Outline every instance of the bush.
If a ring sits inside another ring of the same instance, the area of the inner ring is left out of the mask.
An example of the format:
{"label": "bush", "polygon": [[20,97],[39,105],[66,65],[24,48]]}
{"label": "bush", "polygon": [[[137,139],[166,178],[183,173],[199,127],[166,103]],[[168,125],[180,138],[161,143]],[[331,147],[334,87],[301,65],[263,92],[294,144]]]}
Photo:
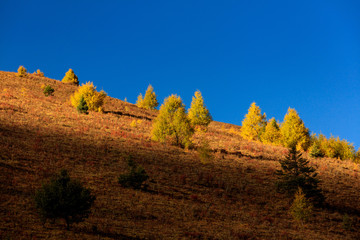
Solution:
{"label": "bush", "polygon": [[315,138],[317,137],[316,136],[312,137],[313,141],[313,142],[310,148],[310,156],[316,158],[320,157],[324,157],[325,156],[324,152],[321,148],[321,143],[319,138]]}
{"label": "bush", "polygon": [[255,102],[253,102],[250,107],[249,106],[248,112],[245,116],[244,120],[242,122],[241,132],[241,136],[245,139],[252,140],[260,140],[260,136],[263,131],[265,130],[266,122],[266,114],[261,114],[261,110],[258,106],[257,107]]}
{"label": "bush", "polygon": [[26,76],[27,75],[27,71],[25,67],[21,66],[18,68],[18,71],[17,76],[22,77]]}
{"label": "bush", "polygon": [[94,87],[93,83],[89,82],[85,84],[84,84],[78,88],[78,90],[72,95],[70,99],[73,106],[76,108],[79,106],[82,97],[84,100],[89,110],[100,112],[104,111],[103,110],[103,106],[105,99],[107,95],[104,91],[97,92],[95,87]]}
{"label": "bush", "polygon": [[209,111],[206,107],[204,103],[204,101],[200,91],[196,91],[195,94],[192,99],[191,106],[189,110],[188,115],[190,121],[193,127],[197,126],[206,128],[210,123],[212,120],[212,118]]}
{"label": "bush", "polygon": [[306,197],[301,188],[298,188],[298,190],[295,195],[295,198],[290,208],[290,213],[293,217],[296,220],[300,222],[307,222],[311,216],[313,211],[313,207]]}
{"label": "bush", "polygon": [[201,163],[206,164],[211,160],[213,155],[212,156],[212,151],[211,149],[208,141],[204,139],[205,140],[202,140],[201,144],[198,148],[197,150]]}
{"label": "bush", "polygon": [[74,84],[78,86],[79,84],[78,77],[77,77],[72,69],[69,69],[66,73],[63,79],[62,78],[62,82],[66,83],[70,83]]}
{"label": "bush", "polygon": [[305,126],[303,122],[300,118],[298,114],[295,109],[293,109],[289,108],[287,114],[285,115],[283,123],[281,125],[280,129],[282,138],[282,142],[283,146],[290,148],[294,145],[298,148],[296,149],[301,149],[305,151],[309,148],[310,144],[310,136],[309,131]]}
{"label": "bush", "polygon": [[318,205],[322,205],[324,201],[324,197],[321,191],[318,186],[319,181],[316,173],[314,168],[309,166],[309,161],[303,158],[301,153],[297,151],[295,146],[293,146],[284,160],[280,160],[281,170],[276,170],[276,175],[278,176],[278,180],[276,184],[278,192],[285,192],[292,195],[297,191],[299,187],[303,190],[307,198],[315,204]]}
{"label": "bush", "polygon": [[152,135],[152,139],[156,141],[164,141],[168,140],[173,141],[177,145],[183,147],[188,147],[192,144],[190,139],[194,132],[186,113],[185,107],[180,97],[172,95],[165,99],[164,103],[161,107],[158,115],[153,124]]}
{"label": "bush", "polygon": [[37,71],[33,73],[35,75],[40,77],[44,77],[44,73],[39,70],[41,69],[37,69]]}
{"label": "bush", "polygon": [[56,220],[57,219],[65,219],[68,230],[72,223],[78,223],[84,221],[84,219],[88,217],[90,213],[90,209],[95,199],[95,196],[91,195],[90,190],[83,187],[81,183],[75,180],[71,180],[66,170],[62,170],[59,175],[55,176],[49,183],[43,184],[42,188],[37,191],[35,195],[35,200],[36,206],[44,222],[48,219]]}
{"label": "bush", "polygon": [[47,85],[46,87],[45,85],[43,92],[46,97],[53,95],[53,94],[55,90],[49,85]]}
{"label": "bush", "polygon": [[156,109],[156,108],[159,104],[157,100],[157,97],[152,86],[150,85],[149,85],[146,91],[144,98],[143,98],[141,93],[139,94],[136,105],[141,108],[148,109]]}
{"label": "bush", "polygon": [[129,173],[125,174],[121,174],[118,179],[118,181],[123,187],[136,189],[140,189],[142,185],[149,177],[146,173],[146,172],[142,166],[136,164],[132,159],[132,157],[128,157],[127,163],[129,168]]}

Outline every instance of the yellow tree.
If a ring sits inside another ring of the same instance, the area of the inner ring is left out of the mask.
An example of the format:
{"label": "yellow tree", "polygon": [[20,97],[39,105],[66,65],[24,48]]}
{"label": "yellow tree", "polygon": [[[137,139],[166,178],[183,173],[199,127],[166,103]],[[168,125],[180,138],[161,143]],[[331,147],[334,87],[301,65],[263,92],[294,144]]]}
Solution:
{"label": "yellow tree", "polygon": [[282,138],[282,143],[285,147],[289,147],[296,146],[297,149],[301,149],[305,151],[309,148],[310,144],[310,137],[309,130],[305,127],[304,123],[299,116],[295,109],[293,109],[289,108],[287,114],[285,115],[283,123],[281,125],[280,130]]}
{"label": "yellow tree", "polygon": [[139,95],[137,101],[137,106],[141,108],[150,109],[156,109],[156,106],[157,108],[159,104],[157,100],[157,97],[152,86],[150,85],[149,85],[146,91],[144,98],[143,99],[141,92]]}
{"label": "yellow tree", "polygon": [[257,140],[261,139],[259,138],[260,134],[264,131],[264,127],[266,126],[266,114],[261,114],[261,110],[260,107],[256,106],[256,102],[253,102],[248,110],[248,112],[245,116],[244,120],[242,121],[241,134],[242,137],[249,140]]}
{"label": "yellow tree", "polygon": [[184,147],[188,147],[191,143],[190,139],[194,131],[187,116],[186,112],[185,107],[180,97],[176,95],[172,95],[165,99],[163,104],[160,108],[159,113],[153,124],[152,135],[152,140],[163,142],[169,140],[173,142],[177,145]]}
{"label": "yellow tree", "polygon": [[76,109],[83,100],[86,104],[89,110],[101,112],[103,111],[102,105],[103,106],[105,99],[107,95],[104,91],[97,92],[95,87],[92,82],[87,82],[89,83],[84,84],[78,88],[76,92],[72,95],[70,99],[72,104]]}
{"label": "yellow tree", "polygon": [[281,136],[280,129],[278,124],[274,118],[273,118],[269,120],[265,128],[265,130],[263,134],[261,136],[261,141],[264,143],[268,144],[279,145],[281,141]]}
{"label": "yellow tree", "polygon": [[194,126],[207,127],[212,120],[212,118],[209,111],[206,107],[204,103],[204,99],[203,98],[200,91],[196,91],[192,99],[191,107],[190,107],[189,111],[188,116],[193,127]]}
{"label": "yellow tree", "polygon": [[20,77],[23,77],[27,75],[27,71],[25,67],[21,66],[19,66],[17,75]]}
{"label": "yellow tree", "polygon": [[72,69],[69,69],[66,73],[63,79],[62,78],[62,82],[67,83],[72,83],[76,85],[79,85],[78,77],[77,77]]}

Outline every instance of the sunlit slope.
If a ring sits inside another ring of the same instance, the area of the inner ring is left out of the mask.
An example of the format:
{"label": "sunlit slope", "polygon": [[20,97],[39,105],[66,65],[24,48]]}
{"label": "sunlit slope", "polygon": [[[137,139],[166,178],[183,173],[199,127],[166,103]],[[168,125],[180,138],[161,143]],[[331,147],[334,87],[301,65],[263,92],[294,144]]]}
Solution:
{"label": "sunlit slope", "polygon": [[[291,201],[283,195],[276,193],[274,185],[277,177],[273,174],[280,166],[278,161],[286,153],[286,149],[243,140],[238,134],[240,127],[218,122],[212,122],[207,133],[196,133],[194,140],[195,146],[206,139],[213,150],[213,158],[205,163],[201,161],[196,150],[186,150],[167,144],[152,141],[150,136],[152,123],[158,112],[140,109],[132,104],[108,97],[102,113],[78,114],[68,100],[77,87],[47,78],[30,75],[23,78],[17,77],[15,73],[0,72],[0,237],[6,239],[29,239],[33,238],[70,239],[268,239],[358,239],[360,200],[359,168],[355,163],[333,159],[310,160],[318,169],[325,195],[331,208],[315,210],[310,222],[299,226],[291,217],[288,212]],[[67,231],[62,220],[52,224],[48,222],[43,226],[34,206],[32,196],[42,183],[63,168],[68,169],[71,177],[79,179],[85,186],[91,188],[97,198],[90,217]],[[127,171],[126,160],[129,155],[133,156],[135,161],[143,166],[150,177],[147,190],[139,191],[122,188],[117,182],[117,176]],[[55,90],[54,96],[45,97],[41,88],[43,84],[52,86]],[[344,230],[343,217],[347,213],[353,221],[352,230]]]}

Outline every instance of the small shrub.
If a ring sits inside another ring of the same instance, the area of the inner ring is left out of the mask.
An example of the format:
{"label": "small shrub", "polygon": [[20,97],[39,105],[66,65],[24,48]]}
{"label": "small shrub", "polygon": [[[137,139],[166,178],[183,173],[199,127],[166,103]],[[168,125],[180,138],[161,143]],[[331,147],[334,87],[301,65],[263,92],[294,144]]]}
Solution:
{"label": "small shrub", "polygon": [[343,217],[342,226],[344,230],[348,231],[352,229],[353,223],[353,219],[350,218],[348,214],[345,214]]}
{"label": "small shrub", "polygon": [[324,153],[321,149],[321,146],[319,142],[318,141],[314,141],[314,142],[311,147],[310,150],[310,156],[316,158],[320,157],[324,157],[325,154]]}
{"label": "small shrub", "polygon": [[80,100],[77,107],[77,111],[80,113],[82,113],[87,114],[88,112],[88,107],[85,101],[83,96],[81,96]]}
{"label": "small shrub", "polygon": [[301,188],[298,188],[298,190],[295,195],[295,198],[290,208],[290,213],[293,217],[296,220],[300,222],[307,222],[311,216],[313,211],[313,207],[306,197]]}
{"label": "small shrub", "polygon": [[75,180],[71,180],[66,170],[62,170],[59,175],[55,176],[49,183],[43,184],[42,188],[37,191],[35,195],[35,203],[40,215],[44,222],[48,219],[56,220],[57,219],[65,219],[68,230],[72,223],[78,223],[84,221],[84,219],[88,217],[90,213],[90,209],[96,197],[92,195],[89,189],[83,187],[81,183]]}
{"label": "small shrub", "polygon": [[70,99],[73,106],[76,108],[78,107],[81,99],[83,96],[84,101],[85,101],[88,108],[88,110],[100,112],[104,111],[103,110],[103,105],[105,101],[105,99],[107,95],[104,91],[97,92],[92,82],[87,82],[89,83],[84,84],[78,88],[76,92],[72,95]]}
{"label": "small shrub", "polygon": [[79,85],[78,77],[77,77],[72,69],[69,69],[66,73],[63,79],[62,78],[62,82],[67,83],[71,83],[77,85]]}
{"label": "small shrub", "polygon": [[135,120],[133,120],[130,124],[131,127],[136,128],[137,126],[137,121]]}
{"label": "small shrub", "polygon": [[138,165],[133,161],[132,157],[128,157],[127,163],[129,168],[129,172],[126,174],[121,174],[118,179],[118,181],[123,187],[136,189],[140,189],[142,185],[149,177],[146,172],[144,168],[142,166]]}
{"label": "small shrub", "polygon": [[33,73],[35,75],[40,77],[44,77],[44,73],[39,70],[41,69],[37,69],[37,71]]}
{"label": "small shrub", "polygon": [[44,89],[43,92],[46,97],[53,95],[53,94],[55,90],[49,85],[46,86],[42,89]]}
{"label": "small shrub", "polygon": [[27,75],[27,71],[25,67],[21,66],[18,68],[18,71],[17,76],[22,77],[26,76]]}

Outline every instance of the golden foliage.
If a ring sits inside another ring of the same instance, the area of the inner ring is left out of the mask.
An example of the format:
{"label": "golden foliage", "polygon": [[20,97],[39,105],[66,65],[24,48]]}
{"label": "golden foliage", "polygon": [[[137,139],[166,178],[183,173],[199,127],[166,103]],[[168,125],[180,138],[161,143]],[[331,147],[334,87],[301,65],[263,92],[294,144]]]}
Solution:
{"label": "golden foliage", "polygon": [[44,77],[44,73],[39,70],[41,69],[37,69],[37,71],[33,73],[35,75],[40,77]]}
{"label": "golden foliage", "polygon": [[248,110],[248,112],[245,116],[245,118],[242,122],[241,132],[241,136],[245,139],[252,140],[259,140],[259,137],[262,131],[263,131],[266,124],[266,114],[261,114],[261,110],[258,106],[257,107],[255,102],[253,102]]}
{"label": "golden foliage", "polygon": [[207,127],[212,120],[212,118],[209,111],[206,107],[204,103],[204,101],[200,91],[196,91],[192,99],[191,106],[188,113],[188,116],[193,127],[194,126],[200,126]]}
{"label": "golden foliage", "polygon": [[77,77],[72,69],[69,69],[68,72],[67,71],[63,79],[62,78],[62,82],[67,83],[72,83],[78,85],[79,85],[78,77]]}
{"label": "golden foliage", "polygon": [[79,105],[81,98],[82,97],[83,97],[89,109],[90,110],[100,112],[104,111],[103,110],[103,106],[105,99],[107,95],[104,91],[97,92],[92,82],[88,82],[79,87],[71,97],[70,99],[72,104],[75,108]]}
{"label": "golden foliage", "polygon": [[144,98],[143,98],[141,93],[139,94],[136,105],[141,108],[148,109],[156,109],[156,108],[159,104],[157,100],[157,97],[152,86],[150,85],[149,85],[146,91]]}
{"label": "golden foliage", "polygon": [[177,145],[187,147],[191,145],[191,141],[190,139],[194,132],[186,113],[185,107],[180,97],[176,95],[172,95],[164,100],[164,104],[160,108],[159,113],[153,124],[152,135],[152,139],[156,141],[164,141],[168,139],[172,141]]}
{"label": "golden foliage", "polygon": [[281,143],[281,135],[279,126],[275,119],[273,118],[274,119],[270,119],[267,124],[264,132],[261,136],[261,140],[263,143],[275,145],[280,145]]}
{"label": "golden foliage", "polygon": [[21,66],[19,66],[17,76],[22,77],[23,77],[27,75],[27,71],[25,67]]}
{"label": "golden foliage", "polygon": [[301,149],[305,151],[309,148],[310,144],[310,138],[309,131],[305,126],[295,109],[293,109],[289,108],[287,114],[285,115],[283,123],[281,125],[280,130],[282,138],[282,142],[283,146],[290,148],[295,145],[299,151]]}

